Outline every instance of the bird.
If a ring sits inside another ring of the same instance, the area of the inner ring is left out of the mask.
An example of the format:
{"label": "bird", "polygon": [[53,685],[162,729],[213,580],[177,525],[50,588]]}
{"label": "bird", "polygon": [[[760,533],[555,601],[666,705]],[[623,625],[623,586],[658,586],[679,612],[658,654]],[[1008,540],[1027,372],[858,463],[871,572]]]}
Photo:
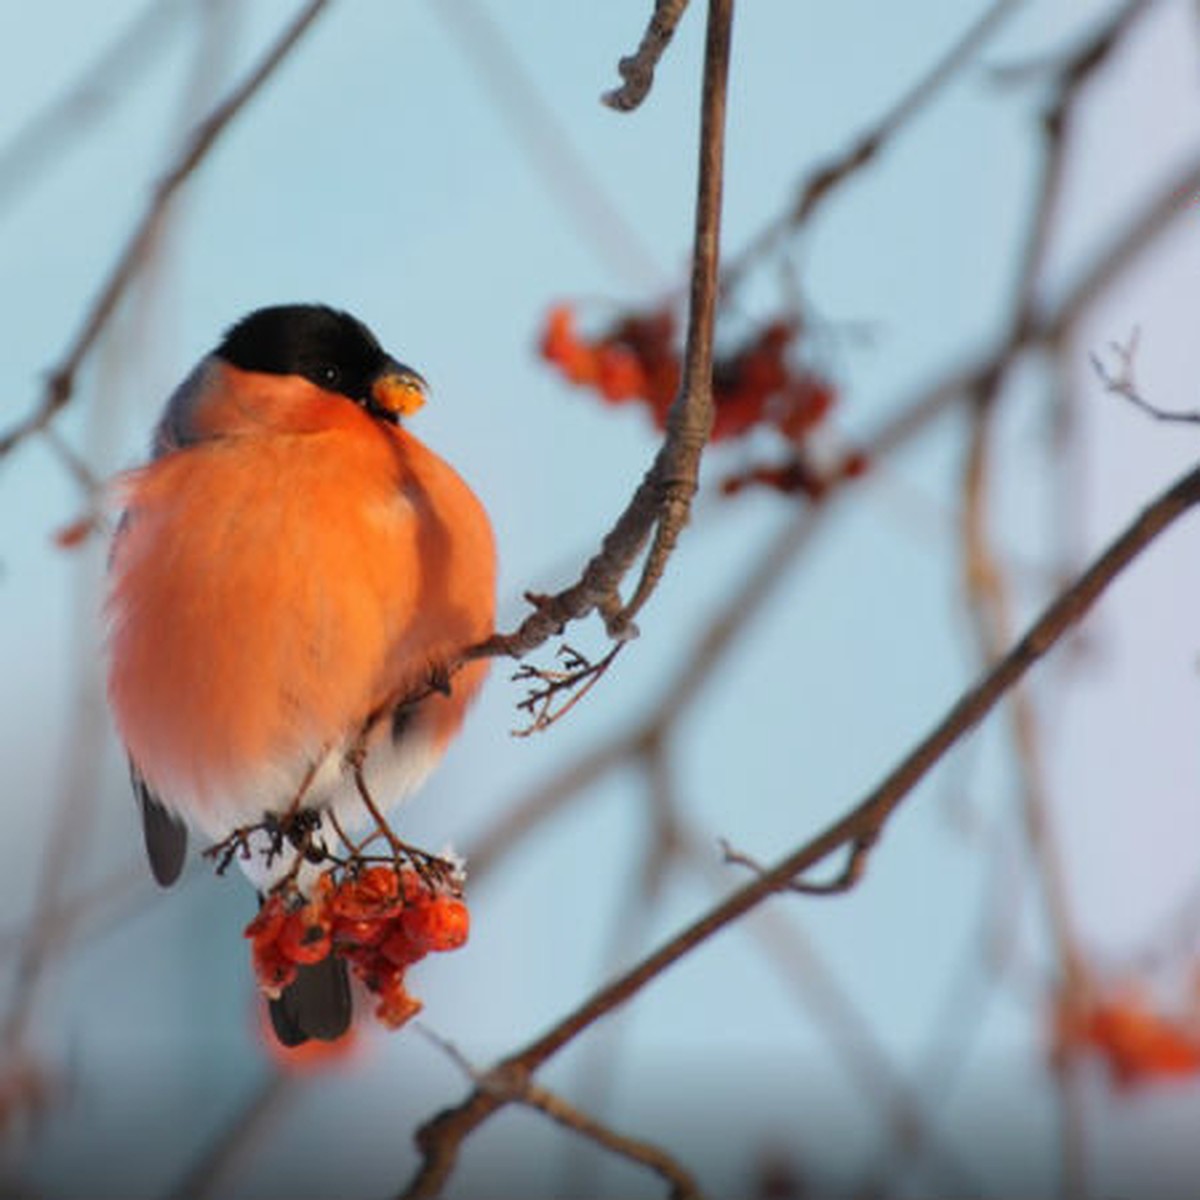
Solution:
{"label": "bird", "polygon": [[[483,504],[455,470],[411,433],[406,422],[426,401],[429,389],[419,372],[387,354],[369,328],[347,312],[316,303],[260,307],[231,326],[172,394],[154,431],[149,460],[118,478],[115,495],[122,509],[110,551],[106,599],[108,700],[128,760],[151,870],[160,886],[172,885],[185,865],[189,827],[219,844],[236,831],[300,811],[308,821],[310,859],[316,857],[335,820],[345,829],[367,819],[353,770],[366,722],[374,718],[358,759],[368,792],[384,811],[417,790],[441,757],[486,677],[486,660],[471,661],[449,676],[464,651],[494,632],[496,556],[492,528]],[[342,1036],[352,1019],[346,964],[332,955],[301,970],[269,1007],[275,1034],[286,1047]],[[268,853],[265,831],[237,859],[262,897],[280,877],[282,855]]]}

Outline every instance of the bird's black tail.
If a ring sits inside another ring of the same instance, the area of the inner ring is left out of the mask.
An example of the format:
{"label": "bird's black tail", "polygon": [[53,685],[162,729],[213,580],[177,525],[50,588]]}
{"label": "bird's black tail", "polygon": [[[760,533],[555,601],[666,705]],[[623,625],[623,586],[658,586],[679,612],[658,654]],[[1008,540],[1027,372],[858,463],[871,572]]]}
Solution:
{"label": "bird's black tail", "polygon": [[270,1001],[269,1008],[272,1025],[279,1042],[286,1047],[300,1046],[311,1039],[330,1041],[342,1036],[349,1027],[352,1015],[352,1003],[347,966],[343,959],[332,954],[316,964],[299,966],[295,980],[286,987],[278,999]]}

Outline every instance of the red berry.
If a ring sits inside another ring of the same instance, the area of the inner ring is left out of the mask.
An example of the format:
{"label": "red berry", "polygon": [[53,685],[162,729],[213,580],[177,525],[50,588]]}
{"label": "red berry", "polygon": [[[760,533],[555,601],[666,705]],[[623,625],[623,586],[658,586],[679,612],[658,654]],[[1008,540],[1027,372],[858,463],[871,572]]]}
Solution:
{"label": "red berry", "polygon": [[318,906],[313,904],[306,904],[300,909],[290,914],[284,923],[278,941],[280,951],[285,957],[298,964],[315,964],[327,957],[332,947],[331,923]]}
{"label": "red berry", "polygon": [[404,968],[418,961],[426,955],[426,949],[415,943],[400,922],[398,921],[392,925],[390,934],[379,944],[379,952],[390,962],[399,967]]}
{"label": "red berry", "polygon": [[271,998],[278,998],[285,987],[293,981],[296,975],[296,964],[284,956],[277,944],[261,945],[256,942],[252,954],[252,958],[256,980],[263,993]]}
{"label": "red berry", "polygon": [[272,895],[265,900],[254,919],[249,922],[244,931],[244,936],[253,940],[256,946],[269,944],[277,939],[287,916],[287,909],[282,896]]}
{"label": "red berry", "polygon": [[375,919],[390,915],[400,909],[399,881],[393,868],[384,866],[372,866],[359,875],[346,878],[337,888],[330,903],[334,916],[355,920]]}
{"label": "red berry", "polygon": [[381,991],[380,1002],[376,1008],[375,1015],[384,1024],[392,1029],[398,1029],[420,1012],[423,1006],[420,1001],[406,991],[402,978],[398,978]]}
{"label": "red berry", "polygon": [[386,935],[391,922],[386,919],[355,919],[344,917],[336,917],[332,925],[332,939],[339,949],[357,946],[373,946],[379,943]]}
{"label": "red berry", "polygon": [[435,896],[424,903],[409,906],[400,917],[400,923],[404,932],[414,945],[426,951],[446,951],[458,948],[466,942],[469,934],[469,911],[462,901],[450,896]]}

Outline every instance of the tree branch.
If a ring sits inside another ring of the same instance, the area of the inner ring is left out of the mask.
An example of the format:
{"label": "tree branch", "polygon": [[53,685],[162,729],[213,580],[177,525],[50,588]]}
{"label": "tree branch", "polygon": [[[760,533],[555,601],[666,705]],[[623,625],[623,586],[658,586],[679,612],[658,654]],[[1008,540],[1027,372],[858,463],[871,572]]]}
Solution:
{"label": "tree branch", "polygon": [[642,1139],[620,1133],[584,1112],[553,1091],[535,1083],[525,1074],[500,1070],[479,1072],[455,1045],[422,1024],[420,1031],[452,1059],[479,1089],[492,1093],[507,1103],[516,1103],[540,1112],[558,1124],[577,1133],[614,1154],[646,1167],[659,1175],[671,1185],[670,1195],[675,1200],[702,1200],[702,1195],[692,1175],[664,1150]]}
{"label": "tree branch", "polygon": [[655,0],[655,8],[635,55],[621,58],[618,65],[618,71],[624,81],[621,86],[602,95],[602,102],[615,110],[626,112],[637,109],[651,90],[656,68],[672,39],[676,28],[687,7],[688,0]]}
{"label": "tree branch", "polygon": [[996,0],[946,51],[923,76],[846,149],[811,171],[798,187],[788,208],[758,233],[725,268],[721,286],[727,291],[733,289],[753,264],[773,250],[782,240],[808,222],[818,208],[847,180],[874,161],[891,141],[970,60],[999,24],[1025,0]]}
{"label": "tree branch", "polygon": [[[528,1076],[588,1027],[630,999],[664,971],[840,847],[880,833],[893,812],[958,740],[968,733],[1057,641],[1083,618],[1114,578],[1168,527],[1200,501],[1200,467],[1180,479],[1141,513],[1071,586],[1052,602],[1015,647],[958,700],[943,719],[861,803],[827,828],[727,898],[628,971],[597,992],[540,1037],[500,1062],[496,1069]],[[462,1141],[505,1103],[493,1094],[477,1090],[461,1104],[438,1115],[419,1130],[417,1140],[425,1161],[403,1196],[434,1196],[451,1172]]]}
{"label": "tree branch", "polygon": [[[723,172],[724,133],[733,0],[711,0],[704,69],[698,189],[686,353],[681,387],[668,416],[665,439],[632,498],[576,584],[552,596],[537,597],[533,611],[512,634],[498,634],[466,652],[466,660],[503,654],[519,659],[562,630],[566,624],[598,611],[604,616],[609,635],[620,640],[636,635],[633,619],[654,590],[688,516],[697,485],[700,460],[712,425],[713,409],[711,385]],[[626,605],[620,602],[619,586],[637,562],[652,535],[654,539],[633,597]]]}
{"label": "tree branch", "polygon": [[81,328],[48,374],[41,398],[31,413],[0,436],[0,460],[28,437],[45,429],[51,421],[72,399],[77,373],[113,316],[122,297],[137,274],[154,239],[159,222],[176,193],[200,165],[237,116],[268,81],[330,1],[308,0],[251,72],[210,114],[198,127],[176,159],[154,189],[147,208],[87,312]]}

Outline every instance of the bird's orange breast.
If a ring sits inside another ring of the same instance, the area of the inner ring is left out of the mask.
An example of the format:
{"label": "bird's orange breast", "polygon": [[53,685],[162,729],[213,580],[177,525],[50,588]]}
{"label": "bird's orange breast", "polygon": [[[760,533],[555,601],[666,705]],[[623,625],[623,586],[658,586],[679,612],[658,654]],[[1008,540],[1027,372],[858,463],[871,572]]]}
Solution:
{"label": "bird's orange breast", "polygon": [[[386,428],[352,409],[334,421],[298,432],[272,430],[218,438],[176,451],[126,478],[127,519],[114,551],[110,597],[110,696],[116,720],[135,764],[167,804],[183,790],[201,807],[219,803],[266,765],[314,759],[351,739],[367,713],[389,696],[420,684],[432,668],[493,631],[495,553],[488,519],[475,496],[453,469],[405,431]],[[454,732],[486,669],[479,662],[456,675],[451,696],[428,700],[422,719],[440,743]]]}

